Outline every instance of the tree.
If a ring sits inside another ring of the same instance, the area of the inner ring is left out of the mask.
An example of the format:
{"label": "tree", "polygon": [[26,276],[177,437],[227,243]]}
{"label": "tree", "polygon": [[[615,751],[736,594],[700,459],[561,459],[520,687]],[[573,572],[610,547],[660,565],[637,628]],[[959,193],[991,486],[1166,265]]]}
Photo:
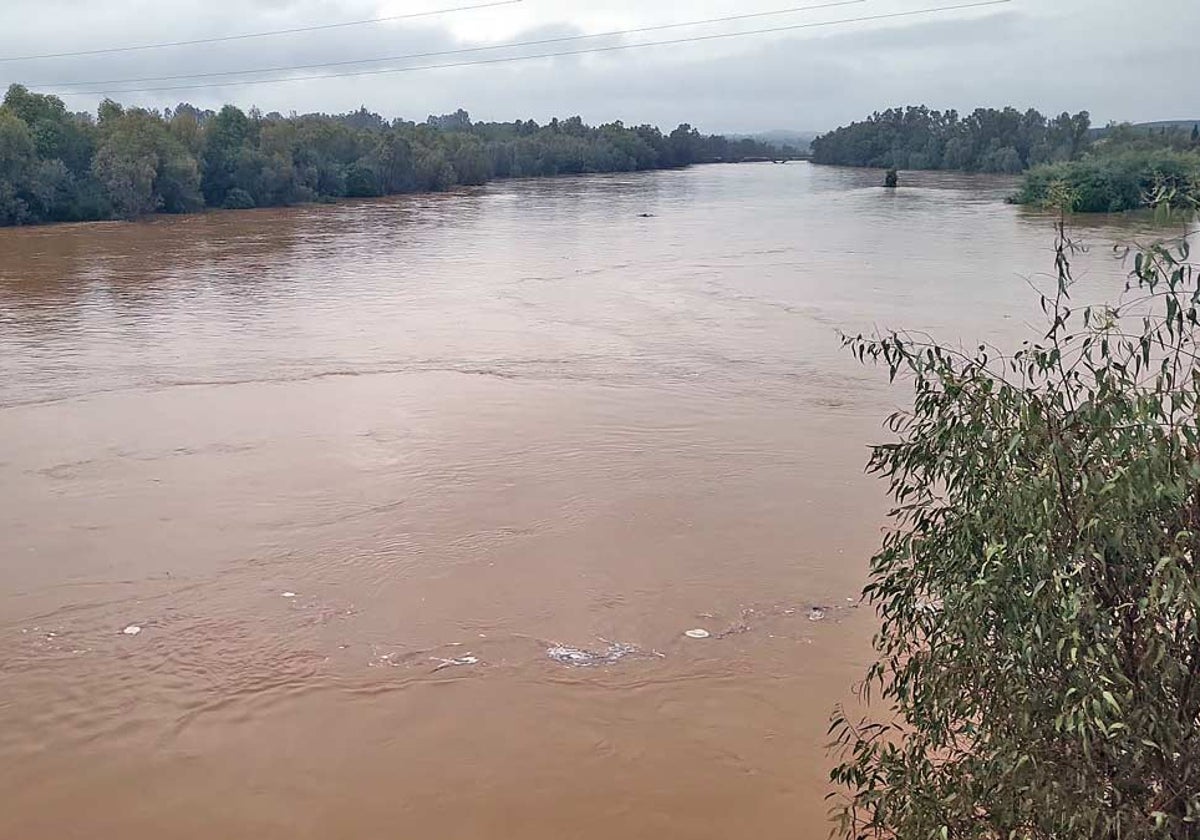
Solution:
{"label": "tree", "polygon": [[389,194],[408,192],[415,188],[414,162],[412,145],[407,139],[394,133],[386,136],[376,152],[379,160],[379,168],[383,181],[384,191]]}
{"label": "tree", "polygon": [[1007,356],[984,346],[971,354],[906,332],[845,340],[860,359],[879,362],[914,386],[914,404],[889,420],[895,441],[874,448],[869,468],[886,479],[897,507],[864,592],[882,621],[862,696],[887,705],[884,715],[859,721],[839,710],[831,730],[843,757],[831,777],[845,792],[837,812],[844,837],[994,840],[1194,839],[1200,829],[1200,412],[1200,284],[1185,240],[1137,252],[1125,297],[1116,306],[1077,307],[1070,301],[1072,245],[1059,229],[1057,287],[1042,298],[1049,331]]}
{"label": "tree", "polygon": [[467,136],[451,146],[451,165],[455,173],[457,182],[464,185],[480,185],[485,183],[489,180],[491,173],[490,164],[482,143],[473,137]]}
{"label": "tree", "polygon": [[202,159],[203,191],[206,203],[210,206],[222,206],[230,189],[237,185],[235,175],[243,149],[250,143],[252,126],[248,117],[238,108],[228,105],[205,123],[203,155]]}
{"label": "tree", "polygon": [[414,164],[414,178],[418,189],[427,192],[433,192],[445,190],[455,183],[456,176],[453,168],[442,151],[436,148],[422,147],[416,153]]}
{"label": "tree", "polygon": [[994,149],[980,161],[980,169],[985,172],[1008,174],[1016,174],[1022,172],[1025,168],[1017,150],[1010,146]]}
{"label": "tree", "polygon": [[188,151],[193,157],[200,159],[203,153],[204,143],[204,134],[201,123],[194,108],[186,108],[181,105],[174,113],[170,113],[167,117],[171,133]]}
{"label": "tree", "polygon": [[129,219],[155,212],[160,206],[160,199],[153,188],[158,159],[122,147],[117,144],[107,144],[100,149],[93,162],[93,174],[106,191],[117,215]]}
{"label": "tree", "polygon": [[174,213],[192,212],[203,206],[198,164],[158,114],[141,109],[107,113],[100,126],[101,143],[93,160],[92,173],[106,191],[116,213],[126,219],[159,211]]}
{"label": "tree", "polygon": [[33,138],[26,123],[8,110],[7,106],[0,108],[0,224],[10,225],[23,223],[29,219],[29,207],[27,199],[28,181],[37,161]]}
{"label": "tree", "polygon": [[668,137],[668,147],[671,164],[675,166],[686,166],[691,164],[699,158],[699,151],[701,143],[701,137],[698,131],[686,123],[678,126]]}
{"label": "tree", "polygon": [[427,119],[427,125],[440,130],[449,132],[458,131],[466,131],[471,128],[472,123],[468,112],[460,108],[452,114],[438,116],[430,115]]}
{"label": "tree", "polygon": [[41,160],[33,170],[28,181],[29,203],[33,216],[41,220],[68,220],[72,215],[70,208],[74,201],[77,190],[74,176],[60,158],[49,160]]}
{"label": "tree", "polygon": [[84,173],[89,166],[95,148],[90,124],[67,112],[62,101],[56,97],[31,93],[21,85],[11,85],[4,97],[4,106],[13,114],[25,122],[30,130],[38,157],[44,160],[60,159],[72,173]]}

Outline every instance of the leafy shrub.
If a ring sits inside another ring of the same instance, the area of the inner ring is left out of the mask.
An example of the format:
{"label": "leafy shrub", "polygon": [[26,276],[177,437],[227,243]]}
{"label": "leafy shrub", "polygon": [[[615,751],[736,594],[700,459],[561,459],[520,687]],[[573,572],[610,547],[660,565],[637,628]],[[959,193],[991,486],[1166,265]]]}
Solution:
{"label": "leafy shrub", "polygon": [[250,193],[243,189],[235,186],[228,191],[223,205],[224,209],[250,209],[256,206],[255,202]]}
{"label": "leafy shrub", "polygon": [[1046,201],[1054,184],[1063,183],[1073,197],[1071,209],[1078,212],[1118,212],[1147,207],[1161,198],[1163,190],[1168,190],[1178,199],[1200,198],[1200,155],[1166,150],[1124,151],[1107,155],[1093,155],[1079,161],[1037,167],[1027,174],[1016,199],[1021,204],[1040,204]]}
{"label": "leafy shrub", "polygon": [[859,359],[878,362],[914,387],[913,405],[889,419],[895,441],[874,447],[869,468],[886,479],[896,503],[892,526],[872,564],[866,594],[882,621],[862,696],[885,707],[882,714],[857,721],[839,709],[830,728],[842,761],[831,776],[841,789],[836,815],[846,838],[1010,840],[1188,840],[1200,836],[1200,386],[1198,318],[1200,287],[1186,241],[1137,253],[1125,296],[1118,306],[1076,308],[1070,299],[1072,247],[1060,230],[1057,289],[1041,300],[1050,325],[1044,336],[1007,355],[983,346],[970,353],[904,333],[845,339]]}

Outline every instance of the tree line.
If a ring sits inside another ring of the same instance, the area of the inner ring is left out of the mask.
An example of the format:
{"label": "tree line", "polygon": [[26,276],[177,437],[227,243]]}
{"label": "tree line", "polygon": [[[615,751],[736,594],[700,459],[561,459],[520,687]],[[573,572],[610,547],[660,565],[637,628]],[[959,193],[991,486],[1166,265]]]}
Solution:
{"label": "tree line", "polygon": [[685,123],[667,134],[650,125],[627,127],[618,121],[594,127],[575,117],[540,125],[532,120],[503,123],[476,123],[462,110],[418,123],[396,119],[390,122],[364,108],[347,114],[282,115],[226,106],[215,112],[185,104],[163,111],[129,107],[105,99],[95,115],[69,112],[60,99],[11,85],[0,107],[0,225],[130,218],[156,213],[187,213],[209,208],[248,208],[442,190],[459,185],[480,185],[497,178],[665,169],[702,163],[795,155],[795,151],[752,140],[707,136]]}
{"label": "tree line", "polygon": [[816,138],[811,145],[814,163],[914,170],[953,170],[1016,174],[1039,164],[1077,159],[1090,144],[1090,115],[1085,111],[1048,118],[1033,108],[1023,112],[1009,106],[1003,109],[980,108],[965,117],[954,110],[937,111],[923,105],[889,109]]}
{"label": "tree line", "polygon": [[1092,130],[1088,111],[1049,118],[1034,110],[980,108],[965,117],[953,110],[937,111],[921,105],[886,110],[818,137],[812,143],[812,160],[821,164],[917,170],[947,170],[1026,175],[1013,201],[1024,204],[1051,203],[1075,212],[1117,212],[1165,204],[1190,205],[1200,203],[1200,124],[1141,126],[1115,124]]}

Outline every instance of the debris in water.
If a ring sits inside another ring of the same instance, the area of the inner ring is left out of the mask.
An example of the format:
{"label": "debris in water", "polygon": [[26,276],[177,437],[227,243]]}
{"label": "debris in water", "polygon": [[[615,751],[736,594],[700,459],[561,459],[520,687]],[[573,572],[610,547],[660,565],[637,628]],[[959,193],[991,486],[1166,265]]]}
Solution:
{"label": "debris in water", "polygon": [[821,607],[812,607],[807,617],[809,621],[816,622],[823,621],[826,617],[826,610]]}
{"label": "debris in water", "polygon": [[686,631],[684,635],[689,638],[698,640],[707,639],[711,636],[710,632],[702,628],[699,628]]}
{"label": "debris in water", "polygon": [[435,673],[446,668],[454,667],[471,666],[475,665],[479,663],[479,659],[472,655],[465,656],[452,659],[445,659],[435,657],[431,660],[439,663],[434,669]]}
{"label": "debris in water", "polygon": [[715,638],[722,639],[732,635],[746,633],[750,632],[751,628],[746,622],[741,622],[730,626],[730,627],[716,635]]}
{"label": "debris in water", "polygon": [[618,643],[609,643],[609,647],[606,651],[600,652],[561,645],[551,646],[547,651],[547,656],[560,664],[582,667],[589,667],[615,663],[628,656],[640,653],[640,649],[633,645]]}
{"label": "debris in water", "polygon": [[282,598],[289,599],[293,599],[299,596],[295,593],[290,591],[286,591],[280,594]]}
{"label": "debris in water", "polygon": [[552,659],[562,664],[585,666],[597,664],[602,659],[602,655],[596,654],[585,650],[563,646],[553,646],[547,650],[547,655]]}
{"label": "debris in water", "polygon": [[136,636],[142,632],[142,628],[134,623],[125,627],[122,631],[123,634],[129,636]]}

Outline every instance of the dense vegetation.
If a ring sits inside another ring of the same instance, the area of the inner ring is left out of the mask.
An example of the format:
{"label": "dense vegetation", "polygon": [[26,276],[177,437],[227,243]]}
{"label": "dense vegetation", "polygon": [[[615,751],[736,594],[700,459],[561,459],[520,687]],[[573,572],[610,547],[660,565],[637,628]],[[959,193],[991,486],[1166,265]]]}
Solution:
{"label": "dense vegetation", "polygon": [[940,169],[1015,174],[1038,164],[1078,159],[1089,144],[1090,117],[1086,111],[1075,115],[1064,113],[1050,120],[1032,108],[1023,113],[1011,107],[1001,110],[980,108],[963,117],[953,110],[942,112],[924,106],[890,109],[816,138],[812,143],[813,161],[824,164],[918,170]]}
{"label": "dense vegetation", "polygon": [[685,123],[666,135],[651,126],[627,127],[618,122],[591,128],[576,117],[540,126],[534,122],[473,123],[463,110],[418,124],[399,120],[389,122],[365,109],[343,115],[281,116],[227,106],[214,113],[183,104],[164,113],[103,102],[96,117],[68,112],[59,98],[35,94],[14,84],[0,107],[0,225],[135,217],[152,213],[187,213],[207,207],[245,208],[446,189],[456,185],[479,185],[496,178],[674,168],[696,163],[773,156],[786,153],[754,140],[704,136]]}
{"label": "dense vegetation", "polygon": [[1014,174],[1029,171],[1015,200],[1021,203],[1043,203],[1052,195],[1067,198],[1068,209],[1083,212],[1114,212],[1161,204],[1185,202],[1200,195],[1200,125],[1179,124],[1148,126],[1112,125],[1103,129],[1091,129],[1089,113],[1063,114],[1051,119],[1032,109],[1023,113],[1013,109],[979,109],[964,117],[953,111],[941,112],[923,106],[891,109],[816,138],[812,143],[812,158],[815,163],[913,170],[936,169]]}
{"label": "dense vegetation", "polygon": [[1149,130],[1123,125],[1109,128],[1081,160],[1037,167],[1028,173],[1016,198],[1019,203],[1042,204],[1052,195],[1066,197],[1069,209],[1080,212],[1116,212],[1169,203],[1176,205],[1200,198],[1200,126],[1167,128]]}
{"label": "dense vegetation", "polygon": [[985,346],[974,352],[905,333],[847,339],[859,358],[878,361],[914,386],[913,407],[891,417],[895,441],[874,448],[870,468],[888,480],[897,510],[865,592],[882,619],[863,695],[885,708],[861,723],[839,711],[832,730],[843,752],[833,776],[845,795],[837,811],[844,837],[927,840],[1192,840],[1200,836],[1200,323],[1200,275],[1190,263],[1186,240],[1136,253],[1126,294],[1117,305],[1084,307],[1071,302],[1070,244],[1060,237],[1057,287],[1042,297],[1048,327],[1009,355]]}

